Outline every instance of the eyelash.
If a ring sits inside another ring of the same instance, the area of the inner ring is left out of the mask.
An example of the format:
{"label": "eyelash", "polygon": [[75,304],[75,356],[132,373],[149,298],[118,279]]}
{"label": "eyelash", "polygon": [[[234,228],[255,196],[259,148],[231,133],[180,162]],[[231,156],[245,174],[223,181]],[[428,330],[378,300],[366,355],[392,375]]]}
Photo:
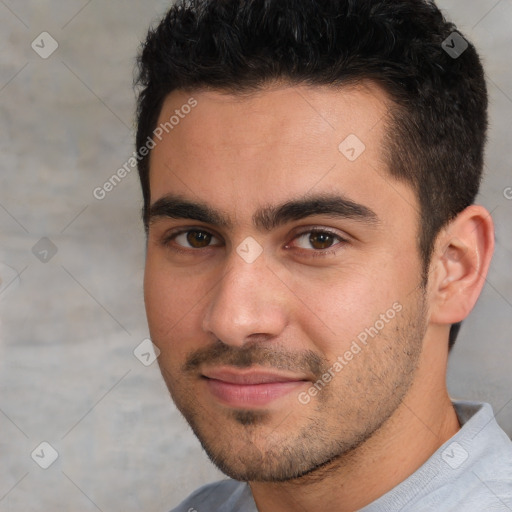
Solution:
{"label": "eyelash", "polygon": [[[295,234],[292,239],[292,242],[300,238],[305,235],[321,234],[325,234],[333,237],[337,242],[325,249],[312,249],[296,248],[302,253],[307,252],[309,257],[324,257],[330,255],[335,255],[339,245],[345,245],[350,241],[336,232],[326,228],[313,227],[308,228]],[[173,232],[163,237],[162,241],[162,245],[166,247],[171,247],[171,242],[180,235],[193,232],[203,232],[208,234],[217,239],[220,239],[220,237],[206,229],[198,228],[189,228]],[[201,249],[204,250],[222,246],[225,244],[215,245],[209,245],[203,248],[190,248],[182,246],[178,244],[174,244],[171,250],[184,254],[189,254],[192,252],[197,252]],[[292,248],[289,242],[283,247],[287,250]]]}
{"label": "eyelash", "polygon": [[[334,231],[324,228],[308,228],[294,235],[292,242],[306,235],[322,234],[331,236],[337,241],[331,246],[325,249],[309,249],[297,248],[300,252],[304,251],[307,252],[310,257],[324,257],[330,255],[335,255],[337,250],[341,247],[338,246],[340,245],[348,243],[348,240],[340,235]],[[289,249],[291,244],[286,244],[284,249]]]}

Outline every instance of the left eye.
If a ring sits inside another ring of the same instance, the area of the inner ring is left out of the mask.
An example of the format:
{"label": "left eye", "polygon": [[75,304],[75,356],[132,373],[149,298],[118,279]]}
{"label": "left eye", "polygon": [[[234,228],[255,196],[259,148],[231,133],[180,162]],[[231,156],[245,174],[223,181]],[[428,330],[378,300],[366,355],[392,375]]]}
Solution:
{"label": "left eye", "polygon": [[200,230],[190,230],[179,234],[174,237],[174,241],[179,245],[190,248],[197,249],[207,247],[213,245],[219,245],[219,240],[215,236],[210,233],[206,231]]}
{"label": "left eye", "polygon": [[343,240],[342,238],[332,233],[323,231],[311,231],[298,236],[295,240],[295,245],[303,249],[325,250],[332,247]]}

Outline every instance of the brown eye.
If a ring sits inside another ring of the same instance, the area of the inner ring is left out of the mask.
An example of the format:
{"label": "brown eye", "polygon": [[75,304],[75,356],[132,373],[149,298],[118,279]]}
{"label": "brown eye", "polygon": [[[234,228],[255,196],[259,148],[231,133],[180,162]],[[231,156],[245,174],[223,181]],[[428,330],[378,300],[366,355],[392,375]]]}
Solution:
{"label": "brown eye", "polygon": [[315,249],[321,250],[322,249],[326,249],[332,246],[334,242],[335,238],[332,234],[326,233],[316,232],[318,233],[311,233],[309,239],[311,246]]}
{"label": "brown eye", "polygon": [[211,242],[213,237],[210,233],[203,231],[188,231],[186,234],[186,239],[189,245],[193,248],[201,248],[209,246]]}
{"label": "brown eye", "polygon": [[200,229],[190,229],[170,236],[165,242],[165,245],[169,247],[176,245],[189,249],[200,249],[222,245],[222,241],[210,232]]}
{"label": "brown eye", "polygon": [[293,245],[301,249],[307,249],[314,252],[318,252],[329,249],[348,241],[336,234],[328,231],[318,230],[311,230],[298,235],[295,239]]}

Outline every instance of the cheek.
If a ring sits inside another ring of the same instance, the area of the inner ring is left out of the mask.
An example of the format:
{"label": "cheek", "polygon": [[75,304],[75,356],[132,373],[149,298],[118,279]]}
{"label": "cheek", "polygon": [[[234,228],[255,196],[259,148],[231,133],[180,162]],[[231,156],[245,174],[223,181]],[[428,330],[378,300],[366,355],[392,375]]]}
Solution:
{"label": "cheek", "polygon": [[205,289],[191,276],[181,275],[172,273],[148,255],[144,279],[144,295],[147,318],[152,340],[157,345],[165,359],[171,356],[178,359],[186,347],[190,350],[189,339],[197,339],[200,326],[201,309],[204,305],[205,295]]}
{"label": "cheek", "polygon": [[[375,325],[378,331],[388,331],[398,309],[402,309],[405,304],[410,301],[411,283],[407,278],[408,269],[404,268],[394,273],[382,266],[373,266],[368,262],[362,262],[339,269],[328,276],[316,277],[300,275],[295,278],[290,288],[303,305],[302,311],[296,318],[306,336],[327,359],[334,360],[348,350],[355,339],[365,339],[365,333],[375,333]],[[408,287],[403,285],[409,283]],[[385,317],[383,321],[381,315]]]}

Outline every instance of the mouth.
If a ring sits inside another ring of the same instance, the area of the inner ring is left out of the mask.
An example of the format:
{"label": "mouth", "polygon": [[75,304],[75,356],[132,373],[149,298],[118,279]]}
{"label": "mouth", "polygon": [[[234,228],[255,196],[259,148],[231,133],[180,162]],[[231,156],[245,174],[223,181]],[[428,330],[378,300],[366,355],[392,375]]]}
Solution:
{"label": "mouth", "polygon": [[210,393],[218,402],[229,407],[238,408],[256,408],[266,406],[300,388],[309,382],[304,376],[250,369],[244,371],[227,368],[211,369],[203,371],[201,378],[205,383]]}

